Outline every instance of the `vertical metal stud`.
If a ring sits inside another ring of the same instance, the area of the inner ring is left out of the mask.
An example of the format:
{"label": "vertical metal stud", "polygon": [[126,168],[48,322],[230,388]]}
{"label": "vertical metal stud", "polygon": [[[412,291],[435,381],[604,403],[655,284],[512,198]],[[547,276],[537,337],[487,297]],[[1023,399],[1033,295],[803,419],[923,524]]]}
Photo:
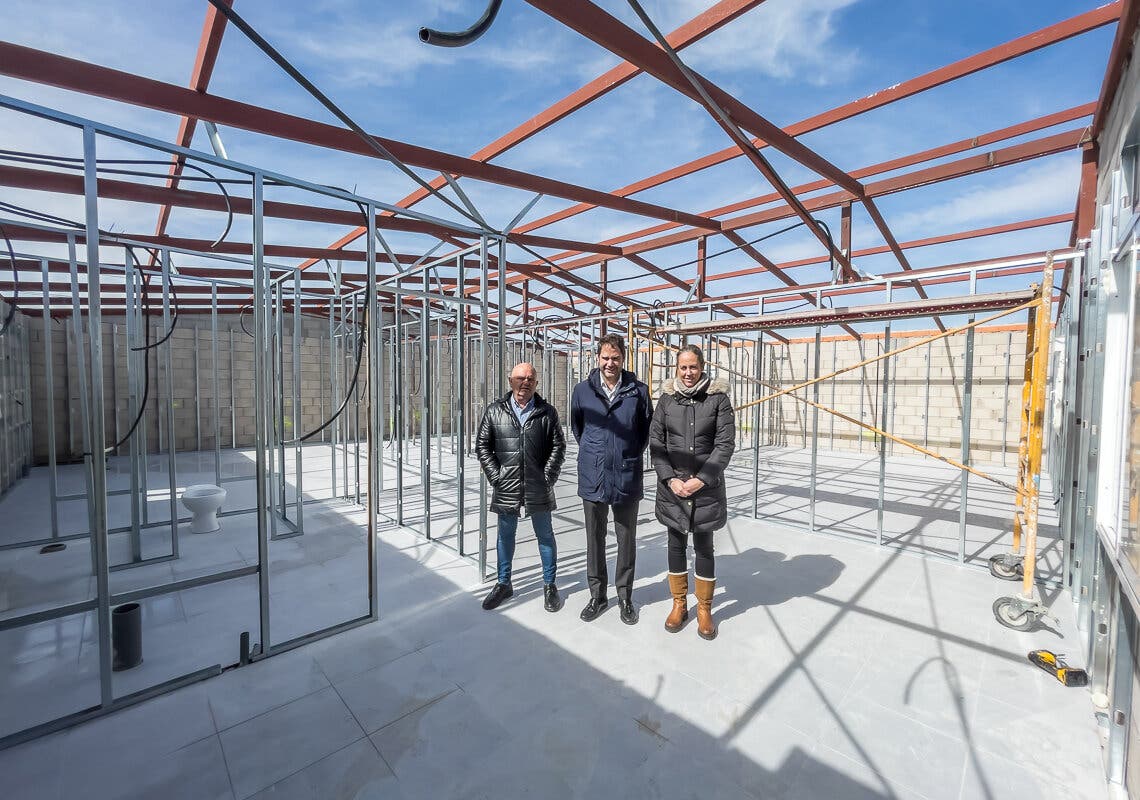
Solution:
{"label": "vertical metal stud", "polygon": [[254,361],[255,464],[257,535],[258,539],[260,655],[268,654],[271,646],[270,611],[270,577],[268,485],[267,475],[269,467],[268,436],[269,422],[267,412],[268,403],[267,388],[271,385],[267,379],[267,338],[268,322],[266,308],[268,281],[264,261],[263,176],[255,171],[253,178],[252,207],[253,271],[254,297],[253,303],[254,331],[253,355]]}
{"label": "vertical metal stud", "polygon": [[[816,502],[816,494],[818,475],[818,433],[819,409],[817,404],[812,410],[811,464],[809,498],[809,532],[815,532]],[[814,340],[813,377],[815,381],[812,385],[813,402],[819,404],[819,386],[822,327],[817,325]],[[816,305],[822,308],[821,292],[816,290]]]}
{"label": "vertical metal stud", "polygon": [[58,486],[57,465],[55,403],[53,338],[51,324],[49,285],[49,266],[47,258],[40,261],[41,271],[43,306],[42,310],[43,332],[43,345],[45,369],[45,392],[47,413],[48,457],[48,472],[50,500],[51,538],[59,538],[58,501]]}
{"label": "vertical metal stud", "polygon": [[[887,440],[882,436],[877,437],[879,449],[879,477],[877,511],[877,544],[882,546],[884,537],[885,495]],[[881,407],[880,411],[881,427],[886,432],[888,428],[888,413],[890,370],[889,358],[876,363],[881,364]],[[888,321],[884,326],[884,331],[882,348],[884,352],[890,351],[891,345],[891,327]],[[893,284],[889,280],[886,285],[886,302],[891,303],[893,290]]]}
{"label": "vertical metal stud", "polygon": [[[423,534],[427,539],[431,540],[431,465],[429,436],[431,429],[431,413],[433,389],[432,381],[430,349],[431,341],[430,306],[427,294],[429,290],[429,270],[425,267],[422,272],[422,287],[424,294],[421,305],[420,326],[420,451],[421,486],[423,506]],[[506,277],[500,273],[500,283]]]}
{"label": "vertical metal stud", "polygon": [[218,303],[217,284],[211,284],[211,309],[210,313],[211,331],[211,359],[213,399],[211,403],[214,458],[215,484],[221,486],[221,445],[220,406],[221,390],[219,378],[218,313]]}
{"label": "vertical metal stud", "polygon": [[[96,134],[92,127],[84,127],[83,132],[86,259],[88,271],[88,337],[91,359],[91,390],[90,429],[86,449],[90,452],[91,492],[88,502],[94,521],[90,540],[94,556],[98,618],[100,681],[102,705],[106,706],[113,702],[108,540],[106,496],[106,464],[103,454],[104,430],[102,348],[100,288],[100,232],[98,222],[98,197],[96,163]],[[74,253],[74,235],[68,237]],[[73,276],[76,261],[72,258]]]}

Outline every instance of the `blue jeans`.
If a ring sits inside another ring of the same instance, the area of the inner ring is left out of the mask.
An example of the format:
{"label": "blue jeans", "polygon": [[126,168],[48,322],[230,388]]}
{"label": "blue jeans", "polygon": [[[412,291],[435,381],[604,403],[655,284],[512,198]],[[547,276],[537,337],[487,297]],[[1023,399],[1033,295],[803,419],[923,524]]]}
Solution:
{"label": "blue jeans", "polygon": [[[538,547],[542,564],[544,583],[554,583],[556,575],[556,563],[557,551],[552,526],[552,512],[539,512],[530,517],[538,542]],[[516,533],[519,520],[519,515],[498,514],[497,556],[498,560],[498,583],[510,584],[512,563],[516,541]]]}

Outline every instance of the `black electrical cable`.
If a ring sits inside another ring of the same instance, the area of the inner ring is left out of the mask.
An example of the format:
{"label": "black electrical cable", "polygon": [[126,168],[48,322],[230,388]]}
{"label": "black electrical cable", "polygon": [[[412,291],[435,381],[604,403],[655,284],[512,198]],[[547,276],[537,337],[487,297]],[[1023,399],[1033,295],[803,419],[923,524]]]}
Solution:
{"label": "black electrical cable", "polygon": [[[83,169],[84,158],[44,154],[22,151],[0,150],[0,155],[13,160],[49,165],[69,169]],[[224,242],[232,228],[234,215],[231,198],[222,181],[207,170],[191,162],[183,160],[183,167],[197,170],[218,187],[226,205],[227,221],[222,233],[210,246],[211,249]],[[99,164],[121,164],[166,165],[171,162],[146,159],[101,159],[96,159],[97,170]],[[149,173],[138,173],[128,170],[100,170],[116,174],[133,174],[149,177],[169,178],[169,175],[157,175]]]}
{"label": "black electrical cable", "polygon": [[[171,276],[167,275],[166,278],[169,289],[173,299],[173,310],[174,314],[169,328],[165,335],[158,341],[152,344],[144,344],[143,346],[131,347],[131,350],[137,352],[156,348],[165,343],[170,338],[178,324],[180,312],[176,289]],[[124,249],[129,255],[131,259],[142,274],[141,265],[134,255],[132,248],[128,246]],[[144,280],[144,286],[148,284],[148,278]],[[154,254],[157,259],[157,253]]]}
{"label": "black electrical cable", "polygon": [[[150,386],[149,375],[149,366],[150,360],[149,353],[143,355],[143,394],[139,404],[139,410],[131,426],[120,440],[109,446],[104,448],[104,455],[109,454],[130,440],[144,417],[148,403]],[[131,351],[146,350],[150,349],[149,300],[149,276],[143,274],[143,309],[144,347],[132,347]],[[82,453],[82,457],[95,456],[92,452],[89,451]]]}
{"label": "black electrical cable", "polygon": [[8,302],[9,308],[4,320],[0,325],[0,336],[4,335],[10,327],[16,313],[19,296],[19,272],[12,242],[4,228],[0,225],[0,236],[3,236],[6,246],[13,276],[13,293],[12,297]]}
{"label": "black electrical cable", "polygon": [[358,335],[353,375],[351,383],[346,389],[343,401],[335,412],[321,425],[309,432],[284,444],[289,444],[306,441],[324,430],[336,420],[344,411],[356,388],[358,382],[363,351],[366,338],[365,333],[368,321],[368,304],[370,297],[371,287],[371,281],[365,287],[364,308],[361,329]]}
{"label": "black electrical cable", "polygon": [[453,32],[447,32],[425,27],[421,27],[418,34],[421,41],[427,44],[443,47],[461,47],[469,44],[480,38],[492,25],[500,8],[502,0],[491,0],[481,17],[472,25],[463,31]]}
{"label": "black electrical cable", "polygon": [[73,228],[79,230],[83,230],[85,226],[80,223],[60,217],[13,204],[6,202],[0,201],[0,208],[17,215],[37,221]]}
{"label": "black electrical cable", "polygon": [[[835,254],[836,250],[834,240],[829,227],[823,220],[817,218],[813,218],[813,222],[823,230],[827,237],[829,245],[828,251],[831,281],[834,283],[837,276]],[[825,301],[829,307],[833,307],[833,303],[830,296],[824,295],[821,299],[821,306]]]}
{"label": "black electrical cable", "polygon": [[[336,420],[344,411],[357,386],[365,341],[368,321],[368,307],[371,297],[371,293],[374,289],[372,280],[367,280],[365,284],[365,291],[363,301],[363,310],[360,330],[358,334],[354,369],[351,383],[346,389],[344,398],[340,406],[328,419],[315,429],[292,440],[286,444],[306,441],[324,430]],[[354,201],[365,220],[366,227],[371,223],[364,205],[358,201]]]}
{"label": "black electrical cable", "polygon": [[252,304],[250,303],[242,306],[239,310],[239,325],[242,331],[250,338],[255,338],[254,334],[249,331],[245,326],[244,321],[244,317],[247,311],[252,310]]}

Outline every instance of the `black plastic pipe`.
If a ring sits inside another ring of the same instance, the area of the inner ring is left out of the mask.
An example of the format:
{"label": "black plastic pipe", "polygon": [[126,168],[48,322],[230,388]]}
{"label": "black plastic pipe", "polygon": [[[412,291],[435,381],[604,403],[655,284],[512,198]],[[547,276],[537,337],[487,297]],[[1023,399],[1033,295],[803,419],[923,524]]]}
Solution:
{"label": "black plastic pipe", "polygon": [[419,39],[426,44],[443,47],[460,47],[470,44],[478,39],[488,30],[495,19],[500,8],[502,0],[491,0],[481,17],[470,27],[465,30],[457,32],[447,32],[425,27],[421,27],[419,31]]}

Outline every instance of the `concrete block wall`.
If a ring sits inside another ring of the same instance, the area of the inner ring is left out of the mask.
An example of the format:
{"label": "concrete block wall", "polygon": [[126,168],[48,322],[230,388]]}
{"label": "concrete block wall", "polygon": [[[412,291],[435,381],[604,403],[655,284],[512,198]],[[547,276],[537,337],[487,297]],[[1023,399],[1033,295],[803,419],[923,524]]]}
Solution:
{"label": "concrete block wall", "polygon": [[[171,361],[175,442],[178,451],[213,449],[216,436],[222,447],[252,447],[254,435],[253,340],[242,331],[236,314],[218,316],[218,386],[214,386],[210,322],[208,316],[186,315],[165,345],[150,352],[151,400],[142,430],[148,452],[164,452],[168,435],[167,352]],[[955,336],[891,358],[887,368],[886,430],[949,457],[960,459],[965,336]],[[970,438],[971,463],[1016,465],[1025,330],[1005,327],[975,333]],[[302,319],[300,409],[293,409],[292,320],[287,316],[284,328],[284,438],[315,430],[332,413],[332,370],[342,394],[351,380],[356,355],[350,343],[338,340],[336,357],[331,353],[328,320]],[[61,462],[78,459],[83,451],[78,350],[70,319],[52,323],[53,384],[46,386],[42,324],[27,326],[32,408],[54,408],[56,453]],[[884,362],[876,362],[819,384],[819,402],[865,422],[882,426]],[[124,436],[132,421],[127,383],[125,325],[121,318],[106,318],[103,338],[107,444]],[[519,360],[533,360],[540,371],[540,390],[566,420],[568,386],[577,381],[577,353],[555,355],[544,362],[540,354],[511,345],[506,353],[507,367],[501,370],[492,362],[489,393],[496,398],[507,390],[506,371]],[[809,447],[815,427],[814,410],[788,396],[762,405],[760,428],[765,446]],[[765,392],[802,382],[814,373],[814,339],[766,343],[762,352]],[[450,436],[457,384],[454,369],[454,338],[447,338],[433,346],[431,386],[440,407],[438,430]],[[855,340],[838,336],[823,339],[820,355],[821,375],[882,353],[882,334]],[[876,453],[876,436],[821,410],[817,423],[821,448]],[[420,344],[414,340],[403,345],[406,436],[418,437],[421,432]],[[751,347],[721,348],[708,359],[748,376],[754,373]],[[469,423],[476,426],[482,410],[477,393],[480,371],[476,345],[469,353]],[[48,413],[36,413],[32,418],[35,463],[47,463]],[[392,346],[384,347],[381,371],[387,414],[392,419]],[[749,380],[737,378],[731,392],[737,405],[759,396]],[[361,403],[359,429],[364,436],[368,370],[362,367],[358,387]],[[890,346],[893,350],[929,332],[894,332]],[[753,412],[745,410],[737,418],[744,443],[753,426]],[[888,453],[901,455],[913,452],[899,444],[888,442]],[[160,339],[165,329],[155,320],[151,342]],[[583,361],[587,370],[595,363],[591,354]],[[341,420],[350,425],[352,404]],[[216,431],[213,422],[215,404],[220,414]],[[330,429],[316,439],[328,441]],[[657,369],[655,383],[665,376]]]}
{"label": "concrete block wall", "polygon": [[[176,450],[212,450],[218,437],[223,448],[254,445],[254,341],[243,331],[237,315],[221,314],[218,321],[218,376],[214,386],[211,321],[207,315],[184,315],[168,341],[150,352],[150,398],[139,435],[149,453],[165,452],[169,435],[167,414],[172,407]],[[339,401],[350,384],[355,364],[355,346],[337,333],[336,355],[331,349],[328,321],[313,317],[302,318],[299,412],[293,408],[293,354],[292,317],[286,314],[283,333],[283,416],[285,440],[315,430],[336,410],[331,398],[334,369]],[[37,322],[30,329],[31,390],[34,406],[45,410],[50,402],[54,412],[56,457],[61,463],[81,459],[84,448],[78,341],[86,339],[86,319],[77,341],[70,318],[51,325],[52,383],[48,387],[42,325]],[[125,436],[132,422],[127,365],[128,346],[124,318],[104,317],[103,348],[106,443],[111,444]],[[455,342],[446,336],[432,345],[432,404],[440,404],[438,429],[433,419],[429,431],[450,435],[457,384],[454,374]],[[406,436],[418,437],[421,431],[420,343],[412,340],[403,346]],[[338,422],[365,437],[368,353],[365,349],[356,391],[361,399],[357,429],[351,402]],[[566,372],[564,359],[558,357],[547,385],[561,416],[566,416]],[[34,462],[48,463],[49,415],[41,412],[33,420]],[[392,345],[388,341],[383,349],[380,373],[389,425],[393,419]],[[476,352],[470,352],[468,384],[472,432],[482,411],[477,396],[479,370]],[[490,394],[496,398],[507,390],[506,371],[495,368],[490,375]],[[151,343],[161,339],[166,329],[158,319],[152,321]],[[314,441],[330,441],[332,427],[317,435]],[[173,395],[168,388],[167,365],[168,354]],[[214,408],[218,409],[218,427],[214,426]],[[244,321],[247,328],[253,323],[248,313]],[[518,353],[508,352],[508,361]]]}
{"label": "concrete block wall", "polygon": [[[818,402],[863,422],[882,427],[886,408],[886,431],[956,460],[961,458],[963,390],[966,367],[964,334],[919,347],[889,359],[869,364],[819,384]],[[1015,465],[1019,433],[1025,338],[1024,328],[995,327],[975,333],[969,443],[971,463]],[[769,446],[807,447],[812,442],[814,409],[788,396],[763,404],[761,416],[762,441]],[[770,392],[807,380],[814,374],[814,339],[765,344],[763,372]],[[836,337],[825,338],[821,344],[820,375],[882,354],[884,346],[882,334],[865,336],[861,341]],[[826,449],[877,452],[876,435],[821,410],[818,417],[819,444]],[[893,332],[889,349],[896,349],[933,332]],[[737,405],[758,396],[740,381],[733,391]],[[907,447],[887,441],[889,455],[914,453]],[[751,413],[744,411],[740,423],[750,430]],[[813,399],[810,388],[797,394]],[[885,402],[883,390],[885,376],[887,388]]]}
{"label": "concrete block wall", "polygon": [[[217,381],[215,385],[211,326],[209,316],[184,315],[167,342],[148,352],[150,397],[138,434],[149,452],[164,452],[172,421],[177,450],[213,449],[216,437],[223,448],[252,446],[254,438],[254,364],[253,341],[241,328],[237,315],[219,315]],[[30,348],[33,403],[42,410],[51,402],[54,411],[56,456],[61,461],[80,459],[83,452],[80,352],[70,318],[51,325],[52,385],[48,386],[42,325],[32,326]],[[292,321],[287,319],[283,336],[285,438],[316,428],[331,413],[329,379],[331,359],[327,321],[307,318],[302,320],[301,353],[300,415],[294,413],[292,391]],[[127,366],[128,347],[124,318],[106,317],[103,322],[103,368],[106,441],[108,445],[125,436],[135,418],[131,405]],[[34,417],[33,434],[35,463],[47,463],[49,442],[49,415],[41,412]],[[151,322],[151,342],[157,342],[167,330],[158,319]],[[137,358],[141,399],[142,358]],[[219,411],[217,429],[214,424],[214,407]],[[86,319],[80,338],[86,340]]]}
{"label": "concrete block wall", "polygon": [[[7,329],[0,337],[0,495],[24,475],[32,463],[32,442],[31,427],[34,411],[30,388],[31,368],[29,355],[30,331],[33,321],[21,313],[16,313]],[[0,299],[0,325],[11,310],[8,304]]]}

